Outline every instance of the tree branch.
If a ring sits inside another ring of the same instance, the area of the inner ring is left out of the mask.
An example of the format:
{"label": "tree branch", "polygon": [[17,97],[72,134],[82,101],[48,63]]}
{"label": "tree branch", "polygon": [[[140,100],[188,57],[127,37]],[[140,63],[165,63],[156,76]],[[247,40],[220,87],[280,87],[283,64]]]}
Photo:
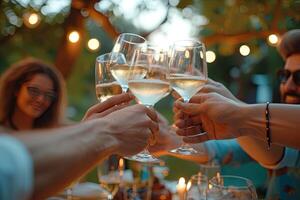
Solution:
{"label": "tree branch", "polygon": [[232,44],[238,44],[252,39],[265,38],[269,36],[271,34],[277,33],[278,34],[282,34],[286,31],[284,30],[266,30],[268,31],[253,32],[249,32],[231,35],[227,34],[216,34],[211,36],[205,37],[200,38],[201,42],[202,41],[208,46],[218,43],[224,42],[225,41]]}
{"label": "tree branch", "polygon": [[116,39],[117,38],[119,34],[112,24],[110,22],[108,18],[108,17],[97,11],[96,11],[94,7],[92,8],[90,8],[89,11],[90,17],[96,21],[104,30],[104,31],[108,33],[108,34],[112,39]]}
{"label": "tree branch", "polygon": [[[79,9],[75,8],[72,5],[69,15],[65,21],[64,26],[64,34],[62,39],[61,44],[57,51],[57,54],[55,64],[62,74],[64,78],[67,78],[71,72],[76,61],[76,59],[80,54],[82,47],[82,39],[84,38],[85,30],[84,23],[84,19]],[[80,36],[80,38],[78,42],[74,43],[69,42],[68,37],[69,32],[73,30],[75,30],[79,32]]]}

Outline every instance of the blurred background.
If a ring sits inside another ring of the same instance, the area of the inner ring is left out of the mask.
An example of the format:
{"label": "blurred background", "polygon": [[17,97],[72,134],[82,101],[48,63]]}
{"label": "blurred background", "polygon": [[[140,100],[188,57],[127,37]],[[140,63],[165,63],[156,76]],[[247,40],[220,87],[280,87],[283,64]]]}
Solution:
{"label": "blurred background", "polygon": [[[209,77],[222,83],[230,89],[240,99],[249,103],[270,101],[278,102],[278,83],[276,79],[276,70],[283,66],[283,62],[276,49],[276,44],[280,39],[280,35],[291,29],[300,28],[300,0],[294,0],[162,0],[6,0],[2,0],[0,4],[0,74],[13,63],[25,57],[31,56],[39,58],[54,64],[62,73],[67,83],[68,99],[67,117],[75,121],[80,120],[87,108],[97,102],[95,94],[94,81],[94,70],[95,58],[101,54],[111,51],[114,41],[119,33],[126,32],[136,33],[146,37],[151,43],[158,43],[166,47],[174,41],[179,39],[194,38],[204,42],[207,47],[207,57]],[[198,169],[196,164],[167,157],[165,159],[171,169],[169,179],[192,174]],[[238,169],[229,168],[230,173],[239,173],[249,177],[255,174],[263,180],[265,173],[262,169],[252,170],[251,166],[238,166]],[[171,122],[172,118],[172,98],[168,97],[158,103],[157,107]],[[188,165],[190,170],[182,170],[183,165]]]}

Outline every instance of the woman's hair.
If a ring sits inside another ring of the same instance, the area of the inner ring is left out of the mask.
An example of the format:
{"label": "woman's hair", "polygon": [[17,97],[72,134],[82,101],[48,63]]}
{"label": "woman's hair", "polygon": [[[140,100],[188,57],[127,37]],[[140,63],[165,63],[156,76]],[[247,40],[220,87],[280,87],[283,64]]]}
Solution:
{"label": "woman's hair", "polygon": [[33,127],[38,128],[53,127],[59,125],[62,119],[64,114],[65,100],[65,88],[64,81],[60,73],[53,67],[47,64],[40,60],[33,58],[27,58],[16,63],[9,67],[3,74],[0,79],[0,123],[4,124],[11,121],[16,105],[17,93],[25,82],[31,80],[34,75],[38,74],[42,74],[47,76],[52,80],[56,97],[50,105],[48,109],[39,117],[34,121]]}
{"label": "woman's hair", "polygon": [[300,29],[295,29],[287,32],[282,36],[280,41],[278,45],[278,50],[284,60],[285,60],[290,56],[293,54],[299,54],[300,52]]}

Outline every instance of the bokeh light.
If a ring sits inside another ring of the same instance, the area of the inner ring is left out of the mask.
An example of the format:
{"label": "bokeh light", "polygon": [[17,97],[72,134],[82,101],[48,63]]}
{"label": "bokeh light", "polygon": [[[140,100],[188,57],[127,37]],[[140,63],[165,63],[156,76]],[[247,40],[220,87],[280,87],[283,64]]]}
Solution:
{"label": "bokeh light", "polygon": [[80,39],[80,35],[79,35],[78,31],[71,31],[68,37],[69,41],[72,43],[77,43],[79,40]]}
{"label": "bokeh light", "polygon": [[269,44],[274,45],[276,45],[278,43],[279,39],[277,35],[276,34],[272,34],[268,36],[268,40]]}
{"label": "bokeh light", "polygon": [[89,49],[93,51],[95,51],[95,50],[99,49],[100,45],[100,43],[98,39],[94,38],[93,38],[89,40],[87,44]]}
{"label": "bokeh light", "polygon": [[250,53],[250,47],[246,45],[241,45],[243,46],[240,46],[239,50],[241,55],[244,56],[248,56]]}
{"label": "bokeh light", "polygon": [[38,26],[41,20],[41,18],[39,14],[35,13],[25,13],[23,16],[24,24],[29,28],[34,28]]}
{"label": "bokeh light", "polygon": [[207,63],[211,63],[215,61],[216,59],[216,54],[212,51],[207,51],[206,54],[206,59]]}

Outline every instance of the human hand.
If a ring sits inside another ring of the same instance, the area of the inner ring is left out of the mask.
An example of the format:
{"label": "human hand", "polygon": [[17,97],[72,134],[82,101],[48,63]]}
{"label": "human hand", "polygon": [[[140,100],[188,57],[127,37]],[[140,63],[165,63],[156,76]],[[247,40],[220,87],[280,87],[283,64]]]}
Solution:
{"label": "human hand", "polygon": [[117,154],[124,155],[133,155],[143,150],[149,143],[154,144],[158,137],[159,128],[157,116],[156,112],[152,109],[151,109],[139,104],[136,104],[111,113],[104,117],[107,121],[107,124],[110,131],[110,135],[114,137],[118,143]]}
{"label": "human hand", "polygon": [[134,96],[132,94],[128,93],[124,93],[122,94],[116,95],[110,98],[103,102],[96,104],[88,109],[83,118],[82,121],[103,117],[113,112],[121,109],[129,105],[129,102],[134,99]]}
{"label": "human hand", "polygon": [[152,154],[156,156],[159,156],[168,154],[168,151],[172,149],[174,149],[180,146],[182,142],[182,137],[178,136],[175,131],[175,127],[170,126],[168,121],[167,120],[164,116],[157,112],[159,125],[159,137],[155,145],[149,147],[148,149],[151,153]]}
{"label": "human hand", "polygon": [[222,83],[218,82],[215,81],[209,78],[208,77],[208,81],[202,88],[198,93],[209,93],[214,92],[223,96],[234,101],[238,102],[243,103],[232,94]]}
{"label": "human hand", "polygon": [[[183,140],[188,143],[197,143],[202,142],[213,139],[226,139],[233,138],[241,136],[238,129],[238,123],[239,118],[242,114],[241,109],[244,105],[215,93],[202,94],[200,93],[191,98],[190,103],[184,103],[178,100],[174,103],[175,121],[176,119],[175,124],[178,128],[176,133],[181,136],[187,136],[198,135],[193,137],[184,137]],[[200,128],[198,127],[202,127],[207,133],[199,135]]]}

